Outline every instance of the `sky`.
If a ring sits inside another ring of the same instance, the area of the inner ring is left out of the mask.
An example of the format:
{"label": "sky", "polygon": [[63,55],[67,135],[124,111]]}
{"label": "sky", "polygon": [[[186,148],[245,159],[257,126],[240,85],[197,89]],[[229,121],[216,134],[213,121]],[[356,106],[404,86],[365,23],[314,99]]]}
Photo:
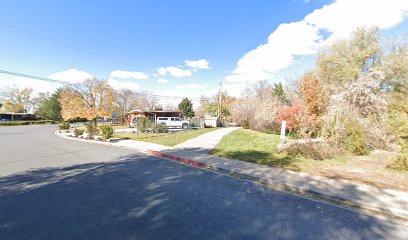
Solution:
{"label": "sky", "polygon": [[[127,88],[137,91],[148,91],[161,96],[172,96],[161,99],[163,104],[169,101],[174,104],[180,101],[182,97],[188,97],[197,102],[201,95],[210,96],[217,92],[221,82],[223,90],[234,96],[239,96],[246,85],[265,80],[271,83],[284,82],[314,68],[317,51],[328,46],[335,40],[349,36],[352,31],[361,26],[378,26],[389,36],[396,36],[408,32],[408,0],[275,0],[210,0],[202,1],[180,0],[118,0],[114,1],[80,0],[61,1],[45,0],[0,0],[0,70],[4,70],[71,82],[79,82],[91,76],[107,80],[116,89]],[[30,87],[37,92],[52,92],[63,85],[43,81],[0,74],[0,88],[7,86]]]}

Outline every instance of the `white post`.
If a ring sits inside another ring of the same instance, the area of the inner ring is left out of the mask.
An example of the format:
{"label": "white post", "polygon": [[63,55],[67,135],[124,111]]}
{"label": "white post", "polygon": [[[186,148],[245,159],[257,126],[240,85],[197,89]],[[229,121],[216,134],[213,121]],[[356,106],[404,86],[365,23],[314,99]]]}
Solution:
{"label": "white post", "polygon": [[281,145],[283,146],[285,138],[286,125],[286,121],[284,120],[282,121],[281,130],[280,137],[281,141]]}

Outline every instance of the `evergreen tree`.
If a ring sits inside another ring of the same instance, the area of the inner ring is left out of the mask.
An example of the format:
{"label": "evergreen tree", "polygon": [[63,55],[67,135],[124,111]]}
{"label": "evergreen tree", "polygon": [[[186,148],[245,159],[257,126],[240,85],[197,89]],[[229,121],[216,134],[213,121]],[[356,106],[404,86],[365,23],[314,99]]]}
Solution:
{"label": "evergreen tree", "polygon": [[195,115],[194,111],[193,110],[193,105],[191,101],[187,98],[183,98],[183,100],[179,103],[178,107],[179,109],[185,117],[190,118],[194,117]]}
{"label": "evergreen tree", "polygon": [[278,98],[278,100],[282,103],[286,105],[289,105],[289,100],[287,99],[281,83],[280,81],[278,84],[274,83],[274,87],[272,89],[272,95]]}
{"label": "evergreen tree", "polygon": [[60,91],[59,89],[49,97],[45,97],[40,99],[38,103],[38,107],[36,111],[36,115],[41,118],[48,119],[50,119],[58,121],[61,119],[61,108],[59,100],[60,98]]}

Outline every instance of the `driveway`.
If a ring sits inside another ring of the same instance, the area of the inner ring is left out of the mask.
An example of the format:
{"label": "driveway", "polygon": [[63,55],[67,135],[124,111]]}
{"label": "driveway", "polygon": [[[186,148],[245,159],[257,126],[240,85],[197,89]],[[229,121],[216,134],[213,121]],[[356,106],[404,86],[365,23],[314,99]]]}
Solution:
{"label": "driveway", "polygon": [[78,142],[62,139],[53,134],[55,126],[25,126],[21,127],[0,127],[0,239],[181,239],[364,239],[402,239],[408,235],[408,226],[401,224],[389,222],[334,206],[309,200],[298,196],[268,190],[257,184],[229,176],[176,163],[124,149]]}

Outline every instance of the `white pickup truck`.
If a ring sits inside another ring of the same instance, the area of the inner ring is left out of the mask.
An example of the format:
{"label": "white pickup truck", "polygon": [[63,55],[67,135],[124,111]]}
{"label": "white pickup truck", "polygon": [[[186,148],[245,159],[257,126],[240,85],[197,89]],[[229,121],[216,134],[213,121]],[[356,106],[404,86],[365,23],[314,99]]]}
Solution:
{"label": "white pickup truck", "polygon": [[164,124],[169,128],[178,128],[187,129],[189,126],[189,121],[183,120],[179,118],[175,117],[159,117],[156,119],[156,123],[159,124]]}

